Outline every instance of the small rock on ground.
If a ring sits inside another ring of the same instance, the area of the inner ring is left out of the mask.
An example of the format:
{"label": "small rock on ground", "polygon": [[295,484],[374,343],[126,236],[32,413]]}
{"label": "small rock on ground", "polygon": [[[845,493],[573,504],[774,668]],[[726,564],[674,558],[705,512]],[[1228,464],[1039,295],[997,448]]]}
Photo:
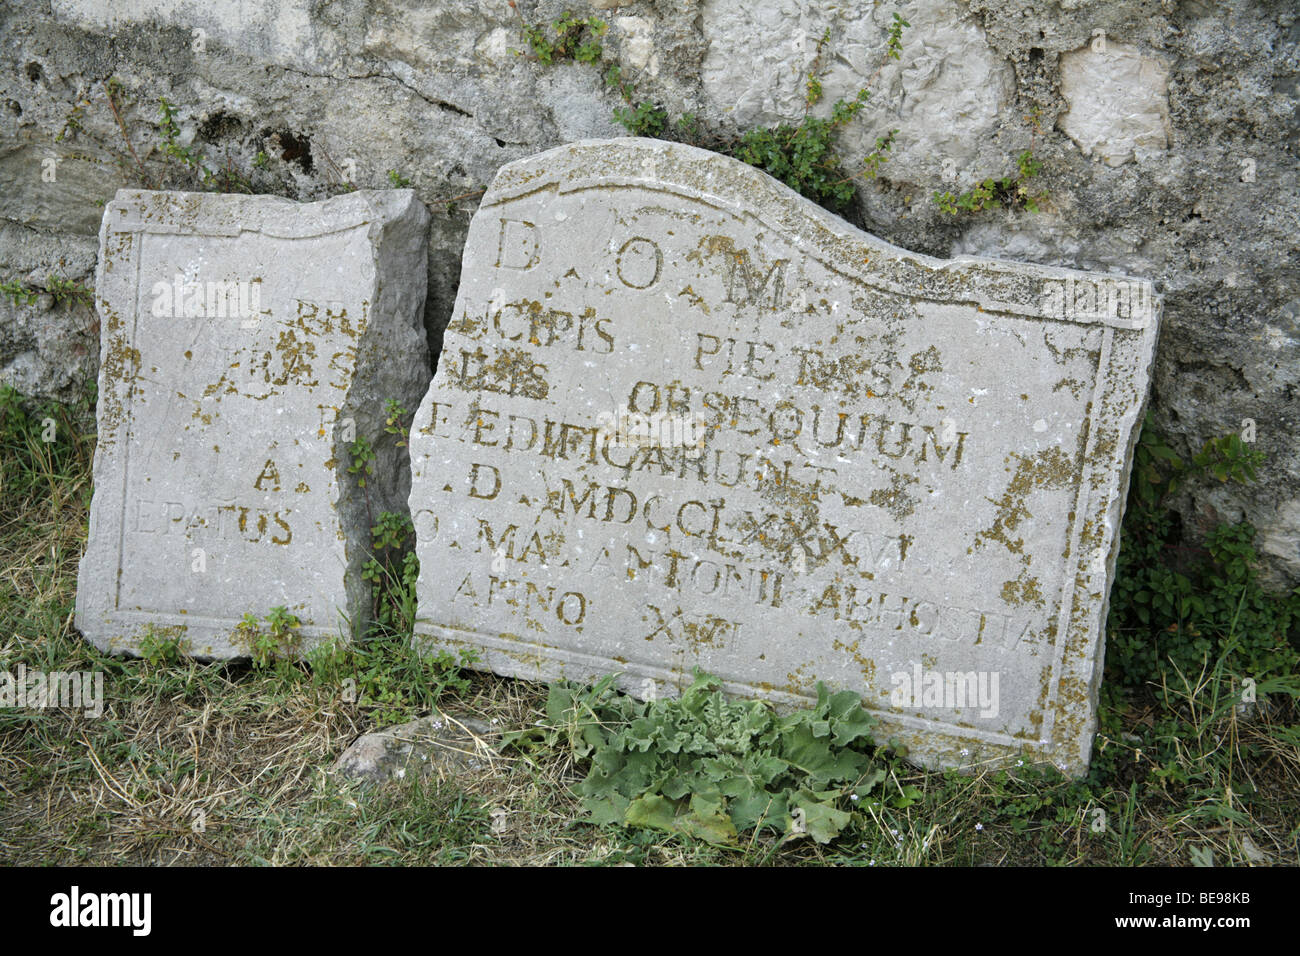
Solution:
{"label": "small rock on ground", "polygon": [[415,774],[425,778],[485,769],[497,756],[488,740],[497,733],[488,723],[470,718],[454,718],[444,714],[434,714],[361,736],[342,754],[333,767],[333,774],[364,783],[381,783]]}

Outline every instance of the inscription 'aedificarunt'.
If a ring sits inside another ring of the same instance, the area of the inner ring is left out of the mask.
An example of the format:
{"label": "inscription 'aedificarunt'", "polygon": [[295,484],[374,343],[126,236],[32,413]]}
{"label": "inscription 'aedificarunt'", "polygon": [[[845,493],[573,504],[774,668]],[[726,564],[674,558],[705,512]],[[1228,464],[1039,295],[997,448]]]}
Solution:
{"label": "inscription 'aedificarunt'", "polygon": [[[1027,755],[1078,773],[1087,765],[1100,663],[1098,651],[1132,439],[1143,408],[1159,308],[1148,283],[986,260],[945,262],[907,253],[857,231],[752,169],[712,153],[643,139],[573,144],[503,168],[471,224],[458,299],[436,376],[412,427],[412,509],[421,564],[419,636],[432,647],[477,646],[493,670],[518,676],[581,679],[617,670],[632,693],[674,693],[698,666],[723,678],[730,690],[791,706],[812,695],[816,681],[855,690],[921,763],[948,766]],[[909,691],[918,674],[966,675],[979,700]],[[1090,281],[1103,291],[1078,310],[1075,290]]]}

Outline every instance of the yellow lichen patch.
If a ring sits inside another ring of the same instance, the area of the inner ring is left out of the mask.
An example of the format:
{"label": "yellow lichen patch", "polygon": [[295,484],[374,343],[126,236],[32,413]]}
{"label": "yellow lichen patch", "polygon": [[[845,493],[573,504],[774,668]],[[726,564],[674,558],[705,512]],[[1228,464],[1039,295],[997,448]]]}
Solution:
{"label": "yellow lichen patch", "polygon": [[892,470],[891,487],[884,489],[874,489],[869,496],[870,502],[893,516],[900,521],[912,514],[915,509],[915,501],[903,491],[907,485],[919,481],[915,476],[901,474]]}
{"label": "yellow lichen patch", "polygon": [[682,621],[682,636],[686,643],[698,652],[705,647],[720,649],[725,646],[725,637],[732,628],[732,622],[720,616],[714,615],[705,615],[702,620],[690,619]]}
{"label": "yellow lichen patch", "polygon": [[679,297],[685,297],[694,306],[701,309],[706,315],[710,314],[710,308],[700,295],[699,296],[689,284],[678,293]]}
{"label": "yellow lichen patch", "polygon": [[[101,436],[114,431],[122,423],[124,414],[120,397],[129,399],[139,375],[142,362],[140,351],[127,344],[125,334],[113,335],[112,342],[105,355],[101,373],[104,384],[101,400]],[[120,319],[116,324],[120,327]]]}
{"label": "yellow lichen patch", "polygon": [[273,384],[282,386],[292,382],[302,385],[314,386],[319,383],[311,378],[313,371],[309,359],[314,359],[316,355],[316,344],[310,341],[299,341],[293,329],[286,329],[281,332],[276,347],[281,359],[282,367],[280,374],[274,379],[269,378],[269,367],[266,371],[266,379]]}
{"label": "yellow lichen patch", "polygon": [[821,595],[815,598],[807,610],[810,615],[815,615],[827,610],[833,610],[835,618],[839,618],[840,592],[838,586],[833,583],[827,585],[822,591]]}
{"label": "yellow lichen patch", "polygon": [[814,689],[816,682],[816,678],[803,673],[809,668],[813,666],[812,662],[807,662],[786,675],[787,683],[784,689],[786,693],[803,697],[815,697]]}
{"label": "yellow lichen patch", "polygon": [[910,411],[914,412],[917,401],[926,393],[932,392],[934,388],[925,378],[931,375],[942,375],[943,369],[940,352],[937,347],[932,345],[922,351],[914,353],[908,361],[909,376],[897,389],[896,398]]}
{"label": "yellow lichen patch", "polygon": [[461,353],[461,369],[452,371],[451,384],[468,392],[484,391],[543,400],[549,392],[549,385],[543,375],[547,368],[525,349],[504,349],[491,354],[478,347],[473,353]]}
{"label": "yellow lichen patch", "polygon": [[1000,499],[986,499],[997,506],[998,510],[991,528],[975,533],[975,543],[978,547],[988,541],[1000,541],[1012,554],[1023,554],[1024,538],[1012,536],[1022,521],[1033,516],[1027,506],[1027,499],[1036,489],[1064,489],[1076,484],[1079,479],[1078,459],[1053,446],[1029,457],[1013,453],[1006,460],[1015,459],[1017,463],[1012,477]]}
{"label": "yellow lichen patch", "polygon": [[1021,606],[1031,603],[1041,608],[1045,605],[1039,581],[1036,577],[1029,576],[1026,568],[1016,579],[1005,582],[1002,587],[1001,592],[1002,599],[1009,605]]}
{"label": "yellow lichen patch", "polygon": [[849,643],[834,639],[832,643],[833,648],[849,655],[859,667],[863,679],[864,687],[871,687],[874,682],[876,666],[873,660],[862,655],[859,649],[861,641],[857,640]]}
{"label": "yellow lichen patch", "polygon": [[484,330],[484,324],[477,317],[473,317],[466,311],[458,318],[452,320],[447,326],[447,331],[473,338],[478,337]]}

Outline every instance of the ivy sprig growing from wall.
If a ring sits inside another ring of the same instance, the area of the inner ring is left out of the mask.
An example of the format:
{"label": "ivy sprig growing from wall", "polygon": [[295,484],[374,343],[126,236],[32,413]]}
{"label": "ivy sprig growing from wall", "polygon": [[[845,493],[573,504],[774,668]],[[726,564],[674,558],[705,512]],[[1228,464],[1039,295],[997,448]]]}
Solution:
{"label": "ivy sprig growing from wall", "polygon": [[1034,150],[1043,131],[1041,124],[1041,108],[1036,105],[1025,119],[1032,128],[1030,147],[1016,157],[1016,170],[1014,174],[998,178],[986,178],[964,193],[954,195],[951,191],[935,192],[932,198],[942,212],[953,215],[963,212],[974,213],[989,208],[1023,208],[1036,213],[1049,197],[1047,190],[1035,190],[1029,183],[1041,173],[1042,163],[1034,157]]}
{"label": "ivy sprig growing from wall", "polygon": [[1017,170],[1015,174],[999,178],[987,178],[976,184],[972,189],[958,195],[948,191],[934,193],[933,200],[943,212],[954,215],[963,212],[975,213],[988,208],[1024,208],[1032,212],[1039,212],[1039,204],[1046,200],[1047,192],[1035,192],[1030,188],[1029,182],[1040,173],[1042,163],[1033,157],[1032,150],[1024,150],[1016,159]]}
{"label": "ivy sprig growing from wall", "polygon": [[372,543],[372,555],[362,566],[362,578],[371,585],[373,619],[382,629],[412,633],[416,610],[415,587],[419,571],[418,559],[413,550],[414,530],[409,516],[404,513],[380,512],[376,525],[371,527]]}
{"label": "ivy sprig growing from wall", "polygon": [[79,334],[93,337],[98,335],[99,321],[93,309],[93,289],[83,282],[48,273],[44,284],[34,284],[15,277],[0,283],[0,295],[6,296],[15,307],[35,307],[42,296],[49,296],[55,307],[65,305],[71,308],[80,306],[81,310],[75,310],[70,314],[81,317],[74,320]]}
{"label": "ivy sprig growing from wall", "polygon": [[[223,164],[216,163],[192,144],[183,145],[177,105],[160,96],[156,123],[157,135],[155,141],[142,143],[139,152],[127,123],[128,109],[135,101],[121,80],[114,75],[101,83],[103,95],[120,141],[108,141],[94,130],[98,124],[90,123],[89,109],[97,102],[91,91],[82,94],[66,115],[63,126],[53,140],[58,143],[84,138],[105,153],[114,154],[114,162],[123,171],[127,182],[153,189],[163,188],[168,175],[180,171],[190,182],[184,187],[206,191],[292,195],[292,189],[270,184],[272,159],[265,149],[259,149],[248,165],[247,174],[236,167],[235,161],[228,157]],[[67,156],[103,164],[102,158],[79,152]],[[152,160],[162,156],[162,163],[145,164],[142,154]]]}
{"label": "ivy sprig growing from wall", "polygon": [[[550,24],[551,31],[549,35],[545,28],[524,23],[522,27],[523,36],[538,61],[548,66],[567,61],[572,61],[593,64],[600,60],[604,49],[598,39],[605,34],[608,28],[607,24],[597,17],[577,18],[568,10]],[[510,6],[518,12],[515,3],[511,1]]]}
{"label": "ivy sprig growing from wall", "polygon": [[[363,491],[372,538],[370,555],[362,567],[362,578],[370,584],[373,622],[385,632],[401,631],[409,637],[413,632],[416,611],[415,586],[419,570],[418,560],[414,552],[414,529],[410,517],[404,512],[380,512],[377,516],[373,515],[367,480],[373,476],[377,457],[373,447],[362,435],[348,447],[352,462],[347,471],[356,476],[357,484]],[[385,403],[384,434],[391,436],[395,448],[407,447],[412,416],[398,401],[389,398]]]}
{"label": "ivy sprig growing from wall", "polygon": [[8,297],[15,306],[35,304],[41,295],[50,295],[56,305],[65,303],[89,306],[92,304],[92,290],[84,283],[50,274],[42,286],[32,285],[15,278],[0,283],[0,293]]}
{"label": "ivy sprig growing from wall", "polygon": [[[836,134],[853,119],[866,104],[871,93],[863,88],[853,100],[838,100],[833,106],[829,120],[806,114],[801,123],[751,129],[744,133],[730,155],[764,171],[806,197],[836,210],[842,210],[853,198],[856,191],[855,176],[846,175],[834,142]],[[893,130],[877,139],[875,148],[864,160],[863,174],[875,179],[895,140],[898,130]]]}
{"label": "ivy sprig growing from wall", "polygon": [[228,162],[224,168],[213,169],[209,167],[207,158],[195,149],[181,145],[179,141],[180,130],[175,120],[175,107],[164,98],[160,98],[159,127],[162,138],[162,151],[168,156],[179,161],[195,176],[204,188],[220,192],[233,192],[251,194],[255,192],[252,182],[240,173]]}
{"label": "ivy sprig growing from wall", "polygon": [[[857,177],[876,178],[896,140],[897,128],[877,138],[873,149],[864,159],[862,171],[848,175],[835,144],[838,133],[851,122],[866,105],[871,95],[866,85],[851,99],[840,98],[832,105],[829,118],[815,117],[811,110],[825,98],[821,74],[824,50],[831,37],[828,28],[820,39],[805,84],[804,116],[799,123],[785,123],[770,127],[755,127],[745,131],[736,139],[719,141],[706,146],[763,170],[802,195],[834,211],[842,211],[855,197]],[[634,134],[670,138],[700,146],[699,125],[694,114],[687,114],[675,123],[677,137],[667,137],[667,112],[643,100],[630,109],[615,110],[615,118]],[[886,59],[901,59],[902,30],[911,25],[895,12],[887,40]],[[631,89],[614,66],[605,79],[631,102]],[[880,73],[878,67],[867,85]]]}

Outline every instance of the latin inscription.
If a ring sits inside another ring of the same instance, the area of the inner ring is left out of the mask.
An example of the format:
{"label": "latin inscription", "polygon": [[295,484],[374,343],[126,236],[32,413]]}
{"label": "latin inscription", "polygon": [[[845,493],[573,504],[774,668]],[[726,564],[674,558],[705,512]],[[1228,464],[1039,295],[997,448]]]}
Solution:
{"label": "latin inscription", "polygon": [[[899,361],[898,355],[828,357],[826,350],[698,330],[679,338],[661,363],[695,372],[693,382],[635,379],[619,397],[632,414],[691,417],[706,429],[702,448],[628,444],[592,420],[569,421],[547,415],[544,402],[559,384],[552,364],[539,358],[558,348],[619,369],[637,369],[638,331],[632,324],[654,314],[653,288],[663,275],[666,238],[637,235],[618,243],[611,269],[622,287],[648,296],[647,311],[604,316],[582,300],[590,286],[581,286],[577,297],[464,305],[451,329],[474,346],[457,346],[447,372],[449,385],[469,394],[464,402],[432,401],[424,433],[435,442],[496,451],[493,461],[470,460],[458,489],[465,498],[507,506],[510,522],[478,517],[473,542],[454,545],[497,565],[584,570],[646,591],[684,593],[706,605],[739,601],[755,607],[788,608],[878,634],[905,630],[914,638],[1007,650],[1028,647],[1040,640],[1027,617],[944,603],[942,599],[877,591],[870,583],[879,574],[896,574],[927,559],[911,547],[913,535],[863,523],[823,520],[817,505],[825,498],[866,500],[875,492],[889,495],[894,470],[879,470],[874,488],[858,480],[848,487],[839,475],[857,460],[896,463],[911,476],[956,471],[971,460],[971,433],[956,424],[961,408],[928,422],[894,419],[889,397],[900,390],[924,388],[928,376],[941,374],[945,356],[933,346]],[[734,305],[738,311],[779,312],[786,299],[787,258],[767,261],[728,235],[710,235],[686,256],[714,278],[722,296],[712,306]],[[550,609],[557,589],[501,575],[469,572],[454,590],[454,602]],[[535,223],[501,218],[496,270],[529,270],[545,259],[547,232]],[[634,538],[617,561],[606,547],[590,562],[571,554],[565,535],[542,529],[612,526]],[[868,401],[850,403],[819,393],[846,374],[869,375]],[[684,612],[646,603],[656,634],[670,634]],[[571,590],[581,614],[556,613],[557,621],[576,627],[596,597]],[[788,507],[729,502],[729,489],[742,489]],[[720,616],[709,628],[739,632],[740,624]],[[578,267],[562,259],[554,271],[576,276]],[[502,406],[494,395],[524,401]]]}
{"label": "latin inscription", "polygon": [[[1056,689],[1092,666],[1066,648],[1095,637],[1096,554],[1113,529],[1114,488],[1099,467],[1124,446],[1105,414],[1132,416],[1136,392],[1109,399],[1151,342],[1137,310],[1083,316],[1043,297],[1044,280],[1013,265],[925,262],[829,221],[741,165],[680,147],[621,143],[567,147],[504,169],[472,222],[458,298],[436,375],[412,427],[412,504],[421,562],[419,637],[435,645],[479,645],[495,670],[527,676],[589,677],[615,671],[680,687],[698,666],[723,678],[734,691],[790,702],[814,696],[817,681],[855,689],[902,734],[940,726],[946,740],[1013,751],[1052,741]],[[901,705],[894,675],[922,671],[996,672],[1006,705],[975,710]],[[646,185],[640,156],[650,150],[654,170],[695,168]]]}

